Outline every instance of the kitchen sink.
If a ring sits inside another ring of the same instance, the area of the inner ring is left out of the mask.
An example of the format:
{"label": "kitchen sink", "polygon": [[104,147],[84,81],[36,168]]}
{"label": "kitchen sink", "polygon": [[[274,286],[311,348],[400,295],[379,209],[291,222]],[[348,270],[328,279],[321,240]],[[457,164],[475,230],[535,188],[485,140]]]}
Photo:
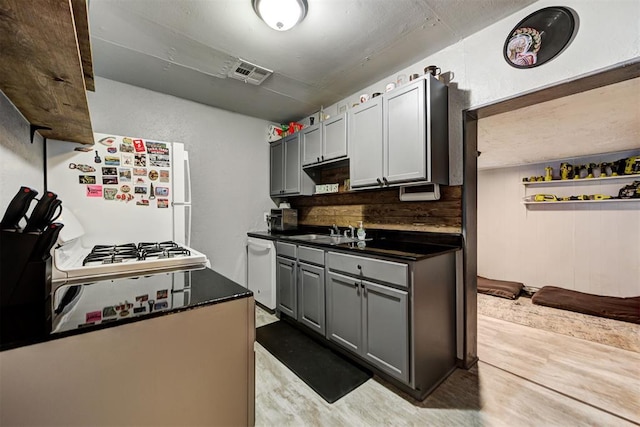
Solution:
{"label": "kitchen sink", "polygon": [[350,243],[357,242],[359,239],[343,236],[335,236],[316,234],[305,234],[303,235],[290,236],[289,239],[303,241],[333,245],[337,245],[345,243]]}

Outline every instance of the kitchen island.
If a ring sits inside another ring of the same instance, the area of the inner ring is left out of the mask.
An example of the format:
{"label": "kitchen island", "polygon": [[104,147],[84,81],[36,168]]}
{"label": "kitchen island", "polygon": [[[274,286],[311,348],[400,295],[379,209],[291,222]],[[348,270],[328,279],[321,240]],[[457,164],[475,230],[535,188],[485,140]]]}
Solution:
{"label": "kitchen island", "polygon": [[[119,279],[74,285],[84,287],[85,296],[101,287],[110,287],[116,292],[125,291],[134,296],[122,304],[114,318],[89,318],[96,312],[87,312],[81,324],[74,324],[72,311],[62,311],[52,322],[60,331],[21,342],[3,343],[3,350],[0,354],[0,425],[254,425],[254,351],[255,331],[253,294],[245,288],[210,269],[167,273],[141,278],[139,285],[132,279]],[[140,289],[146,279],[154,278],[188,285],[150,296],[147,289]],[[168,304],[134,314],[133,308],[152,305],[145,301],[137,301],[135,297],[144,295],[159,301],[158,296]]]}

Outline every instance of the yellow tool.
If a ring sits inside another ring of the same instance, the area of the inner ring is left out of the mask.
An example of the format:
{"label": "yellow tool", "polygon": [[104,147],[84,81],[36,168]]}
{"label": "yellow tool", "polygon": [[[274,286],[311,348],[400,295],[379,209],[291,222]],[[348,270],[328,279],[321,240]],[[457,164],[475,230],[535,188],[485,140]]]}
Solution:
{"label": "yellow tool", "polygon": [[590,199],[593,200],[604,200],[611,199],[612,197],[612,196],[601,194],[593,194],[595,195],[590,195]]}
{"label": "yellow tool", "polygon": [[538,202],[549,201],[558,201],[557,197],[555,195],[545,194],[536,194],[534,197],[534,201]]}
{"label": "yellow tool", "polygon": [[553,168],[551,167],[545,167],[545,173],[546,171],[545,177],[545,181],[551,181],[553,178]]}

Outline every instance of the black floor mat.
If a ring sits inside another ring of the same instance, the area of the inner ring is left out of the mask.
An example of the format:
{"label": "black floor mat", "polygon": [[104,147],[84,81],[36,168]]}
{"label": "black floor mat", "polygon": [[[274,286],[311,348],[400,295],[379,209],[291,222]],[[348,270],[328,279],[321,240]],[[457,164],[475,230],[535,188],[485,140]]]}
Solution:
{"label": "black floor mat", "polygon": [[257,328],[256,333],[257,341],[324,399],[329,403],[333,403],[365,382],[372,377],[372,373],[356,365],[344,357],[334,352],[285,322],[279,321]]}

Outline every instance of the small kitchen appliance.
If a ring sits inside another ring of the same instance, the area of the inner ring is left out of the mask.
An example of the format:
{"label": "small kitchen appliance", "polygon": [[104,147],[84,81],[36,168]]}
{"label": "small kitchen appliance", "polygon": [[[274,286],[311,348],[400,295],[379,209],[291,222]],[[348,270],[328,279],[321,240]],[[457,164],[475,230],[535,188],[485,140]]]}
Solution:
{"label": "small kitchen appliance", "polygon": [[279,208],[277,209],[271,209],[270,220],[270,229],[273,231],[283,231],[296,230],[298,225],[298,213],[296,209],[286,208]]}

